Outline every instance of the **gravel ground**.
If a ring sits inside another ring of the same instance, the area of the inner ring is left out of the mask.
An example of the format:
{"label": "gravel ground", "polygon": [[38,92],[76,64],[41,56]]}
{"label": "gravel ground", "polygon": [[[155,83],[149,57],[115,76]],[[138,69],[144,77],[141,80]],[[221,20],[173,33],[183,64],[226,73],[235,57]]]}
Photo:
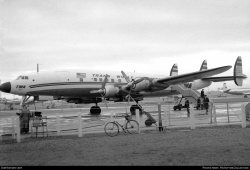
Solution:
{"label": "gravel ground", "polygon": [[88,134],[80,138],[77,135],[73,136],[66,136],[42,138],[27,138],[18,143],[14,140],[6,140],[1,142],[0,147],[1,154],[0,161],[0,166],[62,166],[66,165],[71,166],[77,166],[94,165],[98,166],[105,165],[111,166],[115,165],[122,166],[144,165],[157,166],[161,165],[182,166],[250,166],[250,128],[243,129],[239,126],[227,126],[226,127],[196,128],[195,130],[183,129],[173,129],[162,132],[156,130],[144,131],[140,134],[129,134],[121,133],[115,137],[108,137],[105,133],[97,134]]}

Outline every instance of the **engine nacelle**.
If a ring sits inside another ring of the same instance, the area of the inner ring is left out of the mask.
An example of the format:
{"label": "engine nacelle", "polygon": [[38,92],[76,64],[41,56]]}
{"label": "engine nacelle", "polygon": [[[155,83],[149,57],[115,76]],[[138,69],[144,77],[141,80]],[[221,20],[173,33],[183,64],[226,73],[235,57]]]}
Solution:
{"label": "engine nacelle", "polygon": [[140,81],[140,82],[135,84],[132,86],[132,90],[137,92],[144,91],[149,91],[151,86],[152,82],[150,79],[146,78],[144,80]]}
{"label": "engine nacelle", "polygon": [[196,80],[192,82],[191,85],[191,89],[196,90],[204,88],[209,86],[213,83],[210,81]]}
{"label": "engine nacelle", "polygon": [[104,97],[107,98],[117,97],[118,96],[120,91],[119,87],[117,87],[113,85],[106,85],[105,88],[104,93]]}

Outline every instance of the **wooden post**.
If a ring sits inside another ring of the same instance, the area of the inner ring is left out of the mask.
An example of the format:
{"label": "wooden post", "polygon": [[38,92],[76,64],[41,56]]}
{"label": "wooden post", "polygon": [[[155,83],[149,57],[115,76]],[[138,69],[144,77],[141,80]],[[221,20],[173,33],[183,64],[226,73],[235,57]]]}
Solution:
{"label": "wooden post", "polygon": [[194,111],[192,103],[190,106],[190,121],[191,129],[195,129],[195,124],[194,115]]}
{"label": "wooden post", "polygon": [[11,119],[12,121],[12,139],[15,139],[15,117],[13,115]]}
{"label": "wooden post", "polygon": [[241,106],[241,110],[242,114],[241,113],[242,117],[241,115],[242,123],[242,128],[246,128],[246,115],[245,104],[242,104]]}
{"label": "wooden post", "polygon": [[58,112],[56,115],[56,126],[57,132],[57,136],[60,136],[60,116]]}
{"label": "wooden post", "polygon": [[213,108],[214,104],[215,103],[211,102],[210,111],[210,122],[212,125],[213,121],[212,122],[213,115]]}
{"label": "wooden post", "polygon": [[159,101],[158,106],[158,112],[159,122],[158,127],[159,125],[159,131],[163,131],[162,121],[161,116],[161,105]]}
{"label": "wooden post", "polygon": [[140,113],[139,109],[134,110],[136,111],[136,120],[139,124],[139,132],[137,133],[140,133],[140,117],[139,113],[140,115],[139,111]]}
{"label": "wooden post", "polygon": [[82,124],[81,113],[78,113],[78,137],[82,137]]}
{"label": "wooden post", "polygon": [[168,117],[167,113],[168,115],[167,106],[164,111],[164,123],[165,127],[169,126],[168,123]]}
{"label": "wooden post", "polygon": [[20,123],[19,116],[17,116],[16,119],[16,124],[17,138],[17,142],[20,143],[21,142],[20,129]]}
{"label": "wooden post", "polygon": [[169,104],[169,112],[168,114],[169,118],[168,116],[169,123],[169,127],[170,125],[171,119],[170,121],[171,117],[171,109]]}
{"label": "wooden post", "polygon": [[213,111],[214,109],[213,115],[214,121],[214,125],[217,126],[216,113],[216,109],[214,105]]}
{"label": "wooden post", "polygon": [[229,104],[227,102],[227,109],[228,121],[229,123]]}

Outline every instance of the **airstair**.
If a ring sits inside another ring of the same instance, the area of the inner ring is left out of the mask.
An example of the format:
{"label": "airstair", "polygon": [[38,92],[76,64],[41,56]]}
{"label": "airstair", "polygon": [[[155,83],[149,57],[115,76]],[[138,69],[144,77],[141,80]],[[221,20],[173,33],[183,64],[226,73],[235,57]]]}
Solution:
{"label": "airstair", "polygon": [[187,98],[190,102],[191,103],[197,105],[197,101],[200,96],[200,93],[196,90],[189,88],[187,88],[183,85],[172,85],[172,90],[176,90],[177,91],[181,94],[182,94],[183,97]]}

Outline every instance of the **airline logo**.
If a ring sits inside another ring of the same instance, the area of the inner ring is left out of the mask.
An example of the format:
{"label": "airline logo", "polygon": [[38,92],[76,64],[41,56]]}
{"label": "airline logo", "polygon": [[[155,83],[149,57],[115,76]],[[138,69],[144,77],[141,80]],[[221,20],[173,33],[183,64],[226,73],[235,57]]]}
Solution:
{"label": "airline logo", "polygon": [[18,85],[17,84],[16,89],[21,90],[25,89],[26,86],[24,85]]}
{"label": "airline logo", "polygon": [[200,71],[205,70],[207,70],[207,61],[205,59],[204,62],[203,62],[201,67],[200,70]]}
{"label": "airline logo", "polygon": [[170,76],[174,76],[178,75],[178,65],[176,64],[174,64],[170,72]]}
{"label": "airline logo", "polygon": [[173,72],[178,72],[178,69],[176,65],[173,67],[172,73]]}
{"label": "airline logo", "polygon": [[77,73],[76,76],[77,74],[77,78],[86,78],[86,73]]}
{"label": "airline logo", "polygon": [[237,66],[242,66],[242,59],[239,57],[236,63]]}

